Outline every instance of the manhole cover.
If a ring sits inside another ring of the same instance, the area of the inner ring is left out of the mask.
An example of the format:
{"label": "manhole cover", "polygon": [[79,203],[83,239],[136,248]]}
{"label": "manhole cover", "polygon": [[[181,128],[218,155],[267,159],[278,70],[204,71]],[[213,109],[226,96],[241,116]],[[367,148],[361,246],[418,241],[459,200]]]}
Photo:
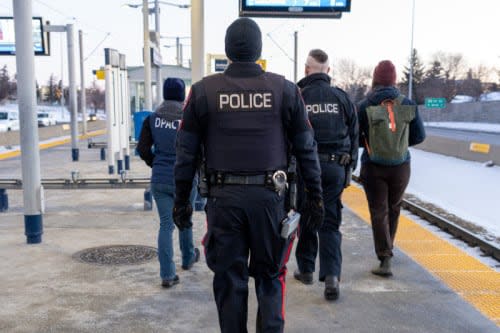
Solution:
{"label": "manhole cover", "polygon": [[112,245],[110,246],[104,246],[86,249],[78,252],[72,256],[76,259],[88,263],[102,265],[130,265],[144,263],[157,257],[157,249],[153,247],[137,245]]}

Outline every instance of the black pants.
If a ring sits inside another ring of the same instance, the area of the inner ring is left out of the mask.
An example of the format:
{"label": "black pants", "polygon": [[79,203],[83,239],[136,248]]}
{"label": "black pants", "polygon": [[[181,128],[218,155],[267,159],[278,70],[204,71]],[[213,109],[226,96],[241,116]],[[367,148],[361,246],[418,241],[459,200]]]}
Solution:
{"label": "black pants", "polygon": [[227,185],[212,188],[207,203],[208,230],[204,241],[207,264],[214,273],[213,290],[218,311],[220,328],[223,333],[236,333],[247,332],[248,276],[254,277],[258,308],[257,332],[284,332],[285,287],[286,265],[292,243],[280,238],[280,222],[285,217],[284,198],[273,191],[261,186],[241,185]]}
{"label": "black pants", "polygon": [[299,270],[303,273],[311,273],[315,271],[315,262],[318,251],[318,238],[319,240],[319,277],[321,281],[328,275],[337,276],[340,280],[342,260],[342,253],[341,249],[342,235],[340,229],[342,218],[342,209],[341,196],[344,188],[346,173],[346,167],[342,166],[335,162],[321,162],[323,198],[325,209],[325,218],[322,227],[318,230],[309,230],[301,219],[299,237],[295,254]]}
{"label": "black pants", "polygon": [[385,257],[389,257],[393,255],[392,250],[395,237],[397,230],[402,200],[406,188],[409,182],[410,174],[410,161],[396,166],[386,166],[369,163],[362,163],[360,176],[366,195],[370,212],[376,255],[381,260]]}

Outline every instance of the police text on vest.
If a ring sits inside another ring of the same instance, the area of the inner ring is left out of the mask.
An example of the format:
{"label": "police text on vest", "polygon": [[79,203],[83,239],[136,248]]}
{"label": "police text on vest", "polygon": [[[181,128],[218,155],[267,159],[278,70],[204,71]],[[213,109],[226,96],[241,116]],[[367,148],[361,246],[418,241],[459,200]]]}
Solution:
{"label": "police text on vest", "polygon": [[238,92],[234,93],[222,93],[218,94],[218,111],[255,111],[268,110],[272,109],[273,103],[272,92]]}
{"label": "police text on vest", "polygon": [[322,113],[335,113],[335,114],[339,112],[338,107],[339,109],[339,105],[335,103],[325,103],[321,104],[306,104],[306,112],[315,114]]}
{"label": "police text on vest", "polygon": [[180,120],[169,121],[165,119],[161,118],[156,118],[155,121],[155,128],[160,128],[173,129],[177,130]]}

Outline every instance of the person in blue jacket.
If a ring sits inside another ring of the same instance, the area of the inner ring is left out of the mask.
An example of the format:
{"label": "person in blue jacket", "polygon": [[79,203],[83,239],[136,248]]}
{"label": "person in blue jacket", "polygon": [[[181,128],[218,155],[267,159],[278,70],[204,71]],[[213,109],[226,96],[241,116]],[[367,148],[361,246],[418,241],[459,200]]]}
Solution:
{"label": "person in blue jacket", "polygon": [[[160,265],[160,276],[162,281],[161,285],[166,288],[171,287],[179,282],[173,257],[174,255],[172,235],[174,228],[174,223],[172,217],[172,211],[174,203],[175,186],[173,173],[176,156],[175,143],[182,116],[182,110],[185,97],[185,85],[183,80],[178,78],[167,78],[164,83],[163,94],[164,101],[154,112],[145,119],[143,123],[137,148],[138,153],[148,166],[152,167],[151,186],[152,194],[156,204],[160,220],[160,226],[158,236],[158,257]],[[200,254],[198,249],[194,247],[192,228],[185,228],[179,231],[179,241],[182,254],[182,269],[189,270],[199,259]],[[190,186],[190,200],[193,204],[196,194],[196,186]]]}
{"label": "person in blue jacket", "polygon": [[[396,87],[396,70],[392,62],[388,60],[379,62],[374,71],[371,90],[358,106],[358,112],[360,139],[360,146],[364,148],[361,158],[361,165],[360,178],[365,191],[369,207],[376,254],[380,262],[371,272],[376,275],[387,277],[392,275],[391,262],[393,245],[397,229],[403,195],[410,179],[410,153],[407,149],[402,153],[403,159],[393,161],[389,160],[377,159],[371,154],[370,145],[373,149],[369,134],[370,126],[367,111],[372,106],[378,106],[387,101],[401,100],[400,105],[414,105],[413,116],[408,125],[408,142],[404,143],[406,147],[415,145],[425,141],[425,129],[416,104],[401,94]],[[378,140],[380,136],[371,138]],[[397,113],[394,117],[398,117]]]}
{"label": "person in blue jacket", "polygon": [[218,312],[220,329],[224,333],[247,332],[248,287],[249,277],[253,277],[258,304],[256,332],[283,332],[285,321],[285,289],[286,265],[293,242],[281,235],[282,222],[286,216],[284,185],[276,180],[287,171],[289,143],[296,158],[307,190],[305,213],[313,229],[323,222],[324,212],[319,163],[313,133],[297,86],[280,75],[264,71],[255,61],[260,57],[262,45],[261,30],[253,20],[240,17],[226,29],[225,51],[231,62],[224,73],[207,76],[193,85],[185,109],[177,143],[177,161],[175,167],[176,197],[174,208],[174,221],[179,228],[191,226],[192,206],[188,200],[191,184],[197,170],[200,153],[203,151],[206,178],[208,182],[207,219],[207,233],[204,239],[205,253],[208,266],[214,272],[213,289]]}

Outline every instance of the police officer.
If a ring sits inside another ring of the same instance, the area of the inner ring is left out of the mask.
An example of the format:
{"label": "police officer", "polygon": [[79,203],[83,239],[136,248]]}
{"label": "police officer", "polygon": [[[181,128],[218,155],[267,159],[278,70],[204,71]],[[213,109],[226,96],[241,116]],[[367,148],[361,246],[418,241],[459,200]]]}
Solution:
{"label": "police officer", "polygon": [[284,332],[284,302],[286,263],[292,243],[280,237],[280,225],[285,216],[285,194],[277,189],[272,180],[274,173],[287,168],[287,150],[289,141],[300,164],[307,192],[307,208],[306,213],[311,224],[322,223],[324,212],[316,145],[298,89],[293,83],[276,74],[265,72],[254,62],[260,57],[262,44],[260,28],[252,19],[240,18],[233,22],[226,31],[225,52],[231,63],[224,73],[206,77],[192,86],[177,141],[177,159],[175,168],[176,198],[174,209],[174,219],[179,227],[190,226],[189,220],[192,210],[188,200],[191,182],[196,171],[198,156],[202,145],[210,188],[206,208],[208,229],[204,239],[207,264],[214,273],[213,287],[221,331],[229,333],[247,332],[247,304],[249,275],[254,278],[258,303],[257,332]]}
{"label": "police officer", "polygon": [[[172,235],[174,228],[174,223],[172,217],[172,212],[174,201],[174,182],[173,171],[176,158],[175,144],[176,136],[182,114],[182,108],[185,97],[185,85],[183,80],[179,78],[166,78],[163,87],[163,93],[164,101],[155,111],[144,120],[141,130],[137,148],[138,153],[148,166],[152,167],[151,186],[151,191],[156,204],[160,220],[160,226],[158,234],[158,256],[160,268],[161,285],[165,288],[169,288],[179,283],[179,278],[176,272],[176,267],[173,258],[174,253]],[[193,244],[192,228],[185,228],[179,231],[179,241],[182,254],[182,269],[189,270],[199,259],[200,252]],[[196,193],[196,186],[192,186],[191,200],[193,203]]]}
{"label": "police officer", "polygon": [[315,135],[318,146],[318,152],[321,168],[322,187],[326,213],[323,225],[317,230],[309,228],[305,225],[301,225],[296,252],[298,270],[294,272],[294,277],[305,284],[312,284],[319,239],[319,280],[325,282],[324,297],[328,300],[336,300],[339,296],[339,283],[342,262],[341,243],[342,235],[339,229],[342,221],[341,211],[342,207],[341,198],[343,190],[349,183],[351,171],[356,168],[358,152],[358,123],[355,108],[346,93],[338,88],[331,86],[331,78],[326,74],[330,71],[328,56],[323,50],[315,49],[309,52],[305,68],[305,78],[298,82]]}

